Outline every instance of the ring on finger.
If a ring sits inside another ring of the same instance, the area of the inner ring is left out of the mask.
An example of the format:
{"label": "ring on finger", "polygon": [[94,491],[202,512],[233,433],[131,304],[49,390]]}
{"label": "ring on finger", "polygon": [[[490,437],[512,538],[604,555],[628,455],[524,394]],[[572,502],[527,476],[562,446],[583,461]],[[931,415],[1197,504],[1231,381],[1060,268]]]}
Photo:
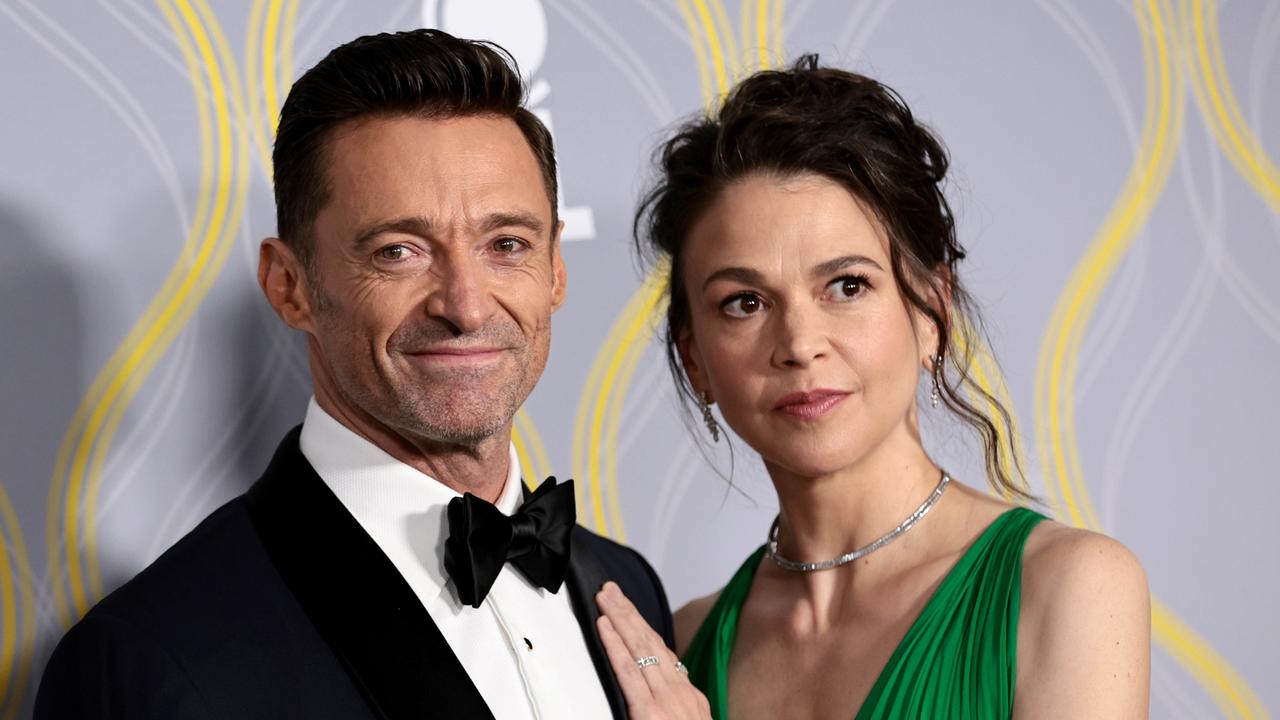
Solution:
{"label": "ring on finger", "polygon": [[689,672],[688,668],[680,661],[678,659],[675,663],[674,667],[677,672],[683,675],[687,676]]}
{"label": "ring on finger", "polygon": [[638,657],[635,661],[638,667],[642,669],[651,666],[659,665],[659,660],[657,656],[650,655]]}

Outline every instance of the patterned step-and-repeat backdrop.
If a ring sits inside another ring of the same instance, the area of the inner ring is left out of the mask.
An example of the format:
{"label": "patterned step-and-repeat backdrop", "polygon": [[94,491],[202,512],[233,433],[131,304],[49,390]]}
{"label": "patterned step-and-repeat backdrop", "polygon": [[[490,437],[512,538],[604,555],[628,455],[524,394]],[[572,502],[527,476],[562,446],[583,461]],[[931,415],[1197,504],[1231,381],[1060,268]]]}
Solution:
{"label": "patterned step-and-repeat backdrop", "polygon": [[[427,26],[501,42],[517,56],[530,84],[531,104],[552,126],[559,146],[570,285],[546,376],[518,418],[516,437],[526,475],[578,478],[583,524],[639,548],[658,566],[675,604],[715,589],[762,539],[777,503],[760,468],[739,450],[730,487],[727,454],[705,460],[683,424],[653,335],[661,278],[640,278],[628,247],[630,221],[654,145],[673,123],[713,104],[738,77],[808,52],[891,83],[945,139],[954,156],[953,196],[970,258],[964,270],[986,311],[999,368],[984,357],[974,371],[1016,410],[1032,486],[1059,520],[1109,532],[1130,546],[1148,568],[1154,599],[1153,717],[1265,717],[1280,705],[1280,629],[1273,603],[1280,590],[1277,449],[1280,444],[1280,288],[1280,3],[1257,0],[1048,0],[971,3],[876,0],[446,0],[370,2],[291,0],[0,0],[0,661],[0,719],[26,716],[51,643],[98,598],[134,574],[217,505],[247,488],[286,429],[300,420],[310,387],[302,344],[269,313],[254,280],[258,241],[275,231],[268,158],[278,108],[293,78],[333,46],[364,33]],[[926,410],[926,443],[960,477],[981,484],[979,454],[967,436]]]}

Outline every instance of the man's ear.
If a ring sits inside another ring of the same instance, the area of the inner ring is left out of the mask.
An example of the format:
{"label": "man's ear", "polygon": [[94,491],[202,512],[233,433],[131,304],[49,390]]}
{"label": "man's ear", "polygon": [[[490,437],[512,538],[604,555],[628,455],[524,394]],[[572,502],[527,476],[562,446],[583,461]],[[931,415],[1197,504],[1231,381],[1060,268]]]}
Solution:
{"label": "man's ear", "polygon": [[311,294],[305,269],[293,251],[279,238],[271,237],[263,240],[260,246],[258,274],[258,283],[268,302],[285,324],[294,329],[314,335],[314,325],[310,300]]}
{"label": "man's ear", "polygon": [[690,331],[686,329],[680,333],[676,341],[677,347],[683,368],[690,385],[696,394],[707,399],[707,403],[713,403],[715,399],[706,375],[700,349]]}
{"label": "man's ear", "polygon": [[564,226],[564,221],[559,221],[551,236],[551,246],[553,277],[552,300],[552,312],[556,310],[565,302],[567,285],[567,272],[561,250],[561,239]]}

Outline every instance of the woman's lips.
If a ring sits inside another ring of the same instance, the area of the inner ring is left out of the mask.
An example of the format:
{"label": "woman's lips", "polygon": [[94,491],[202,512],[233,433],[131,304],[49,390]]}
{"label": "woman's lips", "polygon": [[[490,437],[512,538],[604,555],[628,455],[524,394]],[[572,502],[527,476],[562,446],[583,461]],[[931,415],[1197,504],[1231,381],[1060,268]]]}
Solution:
{"label": "woman's lips", "polygon": [[843,391],[824,389],[810,391],[790,393],[779,400],[774,406],[774,411],[795,419],[804,420],[816,420],[828,414],[847,397],[850,393]]}

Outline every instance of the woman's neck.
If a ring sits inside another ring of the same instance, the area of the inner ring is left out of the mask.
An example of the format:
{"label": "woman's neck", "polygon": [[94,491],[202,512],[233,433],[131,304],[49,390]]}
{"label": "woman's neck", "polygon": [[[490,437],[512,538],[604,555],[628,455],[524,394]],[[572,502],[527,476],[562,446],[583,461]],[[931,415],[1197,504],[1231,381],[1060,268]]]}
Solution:
{"label": "woman's neck", "polygon": [[937,486],[942,474],[916,439],[904,433],[905,437],[891,438],[858,462],[827,475],[815,477],[800,476],[770,463],[766,463],[779,498],[780,507],[778,552],[788,559],[807,562],[831,559],[867,545],[894,529],[923,503]]}

